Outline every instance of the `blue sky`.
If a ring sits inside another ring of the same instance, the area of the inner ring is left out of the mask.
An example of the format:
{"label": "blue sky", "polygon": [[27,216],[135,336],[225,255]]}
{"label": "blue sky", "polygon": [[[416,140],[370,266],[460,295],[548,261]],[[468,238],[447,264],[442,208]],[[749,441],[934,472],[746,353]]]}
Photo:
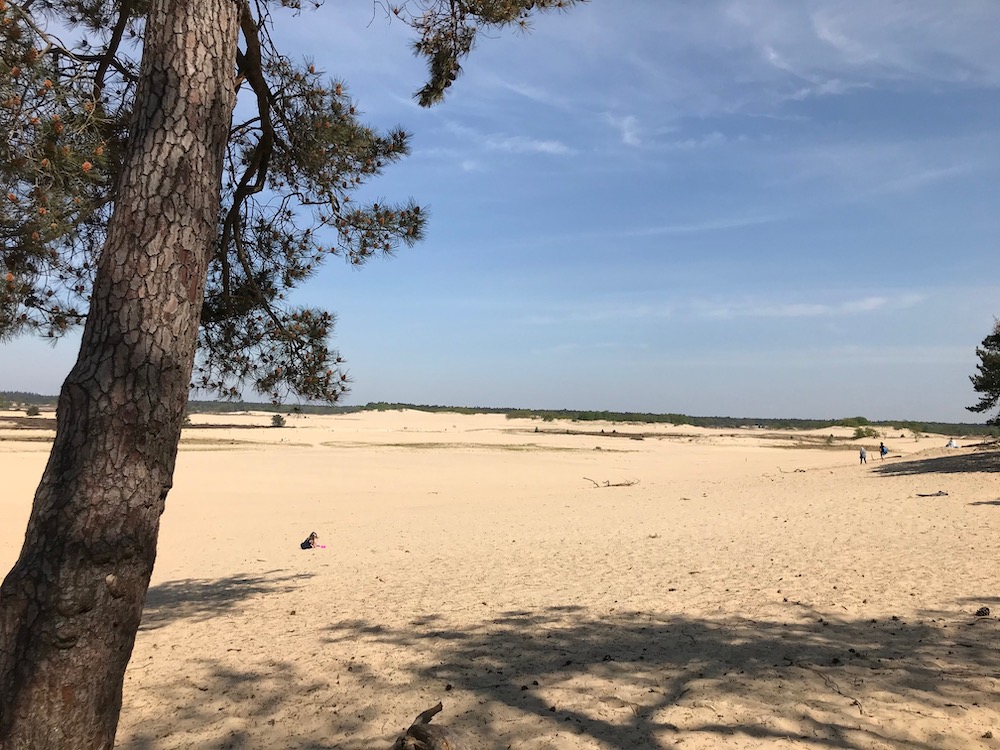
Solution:
{"label": "blue sky", "polygon": [[[1000,314],[1000,203],[996,197],[1000,174],[1000,3],[990,0],[746,1],[602,0],[536,19],[531,33],[482,38],[444,104],[422,111],[411,98],[424,81],[423,65],[409,53],[409,31],[364,1],[328,2],[318,11],[279,19],[278,37],[347,85],[369,123],[382,128],[400,124],[412,133],[413,155],[367,188],[366,195],[401,201],[411,196],[430,210],[427,241],[358,271],[336,262],[303,289],[299,301],[325,305],[339,314],[335,339],[354,381],[348,404],[382,400],[430,404],[600,409],[739,416],[977,421],[964,407],[976,400],[968,379],[976,365],[975,348]],[[54,349],[30,340],[5,344],[0,387],[55,393],[76,352],[71,338]]]}

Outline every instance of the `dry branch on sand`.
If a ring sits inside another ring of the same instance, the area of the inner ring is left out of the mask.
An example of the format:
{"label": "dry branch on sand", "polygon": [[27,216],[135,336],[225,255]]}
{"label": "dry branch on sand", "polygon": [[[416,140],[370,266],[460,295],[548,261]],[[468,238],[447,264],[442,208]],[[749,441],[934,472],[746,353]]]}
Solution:
{"label": "dry branch on sand", "polygon": [[455,732],[444,727],[430,724],[431,718],[442,710],[443,706],[441,702],[419,714],[404,734],[397,738],[391,750],[467,750],[467,746]]}
{"label": "dry branch on sand", "polygon": [[585,479],[593,483],[595,487],[624,487],[633,486],[639,483],[639,480],[635,479],[631,480],[626,480],[619,482],[615,482],[613,483],[606,479],[602,484],[588,477],[582,477]]}

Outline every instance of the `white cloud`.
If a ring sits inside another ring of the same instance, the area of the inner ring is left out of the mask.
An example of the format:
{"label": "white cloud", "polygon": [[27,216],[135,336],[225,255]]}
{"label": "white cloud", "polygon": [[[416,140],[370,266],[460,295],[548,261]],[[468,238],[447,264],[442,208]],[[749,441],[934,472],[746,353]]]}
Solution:
{"label": "white cloud", "polygon": [[485,150],[498,151],[504,151],[510,153],[537,153],[555,155],[569,155],[575,153],[573,149],[560,141],[552,139],[542,139],[521,135],[491,134],[484,134],[472,127],[453,120],[449,120],[444,123],[445,130],[452,134],[460,137]]}
{"label": "white cloud", "polygon": [[670,318],[695,318],[711,320],[815,318],[837,318],[908,309],[918,306],[927,298],[923,293],[902,292],[846,299],[823,301],[782,300],[754,298],[738,298],[729,300],[673,299],[669,302],[625,303],[613,300],[592,300],[585,305],[579,304],[556,307],[522,317],[520,323],[535,326],[649,321]]}
{"label": "white cloud", "polygon": [[611,125],[619,131],[622,143],[628,146],[637,147],[642,145],[642,141],[639,135],[638,122],[637,118],[632,115],[618,117],[614,115],[608,114],[607,118]]}
{"label": "white cloud", "polygon": [[538,153],[554,155],[568,155],[574,153],[572,149],[560,141],[552,140],[537,139],[525,136],[488,136],[483,143],[485,147],[491,150],[505,151],[511,153]]}
{"label": "white cloud", "polygon": [[826,96],[837,96],[861,89],[869,89],[873,88],[872,84],[860,82],[847,82],[838,78],[823,81],[800,88],[783,98],[794,101],[803,101],[810,98]]}
{"label": "white cloud", "polygon": [[926,297],[921,293],[902,293],[894,297],[877,295],[854,299],[824,302],[780,301],[753,299],[743,299],[730,301],[696,302],[691,306],[691,312],[697,317],[727,320],[741,318],[790,318],[845,317],[869,313],[880,310],[898,310],[911,308],[921,303]]}
{"label": "white cloud", "polygon": [[705,232],[713,232],[768,224],[784,220],[787,217],[779,215],[745,215],[747,216],[721,217],[693,223],[660,225],[619,232],[618,236],[647,236],[693,234]]}

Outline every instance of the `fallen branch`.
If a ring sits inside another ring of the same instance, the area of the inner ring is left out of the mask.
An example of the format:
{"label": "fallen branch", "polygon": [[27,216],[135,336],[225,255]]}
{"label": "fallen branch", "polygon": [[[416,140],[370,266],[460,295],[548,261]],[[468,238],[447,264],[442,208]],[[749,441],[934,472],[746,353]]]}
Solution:
{"label": "fallen branch", "polygon": [[588,477],[582,477],[585,479],[593,483],[595,487],[601,488],[602,487],[626,487],[635,485],[639,483],[639,480],[627,480],[613,483],[606,479],[602,484]]}
{"label": "fallen branch", "polygon": [[944,491],[938,491],[934,493],[929,493],[925,494],[919,493],[916,494],[917,497],[937,497],[948,496],[948,493]]}
{"label": "fallen branch", "polygon": [[405,733],[397,738],[391,750],[467,750],[468,746],[456,733],[444,727],[430,724],[431,718],[442,710],[442,702],[420,713]]}

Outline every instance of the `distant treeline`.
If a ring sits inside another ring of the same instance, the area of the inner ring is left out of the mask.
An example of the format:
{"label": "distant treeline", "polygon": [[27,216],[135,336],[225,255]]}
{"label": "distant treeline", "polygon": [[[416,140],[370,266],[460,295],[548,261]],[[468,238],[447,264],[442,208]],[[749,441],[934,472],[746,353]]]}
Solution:
{"label": "distant treeline", "polygon": [[[228,413],[250,411],[290,414],[342,414],[369,411],[409,410],[466,414],[503,414],[508,418],[539,419],[545,421],[565,420],[581,422],[596,421],[647,424],[657,423],[679,425],[688,425],[711,428],[816,429],[833,425],[854,428],[894,429],[949,435],[975,435],[1000,436],[1000,427],[985,424],[900,421],[870,421],[862,416],[838,419],[793,419],[718,417],[702,417],[671,413],[667,414],[563,409],[559,410],[547,410],[487,407],[465,407],[379,402],[369,403],[363,406],[299,405],[262,403],[238,401],[204,401],[190,400],[188,404],[187,413]],[[0,391],[0,407],[13,404],[47,406],[54,407],[57,402],[56,396],[45,396],[33,393]]]}
{"label": "distant treeline", "polygon": [[187,413],[230,413],[250,411],[289,414],[340,414],[351,413],[366,410],[366,406],[339,406],[306,404],[298,405],[248,402],[240,401],[205,401],[189,400],[187,407]]}
{"label": "distant treeline", "polygon": [[1000,436],[1000,427],[985,424],[902,421],[871,421],[862,416],[838,419],[750,418],[722,417],[717,416],[701,417],[672,413],[668,414],[578,410],[543,410],[510,408],[433,406],[378,402],[365,405],[359,410],[398,410],[409,409],[428,412],[448,412],[466,414],[486,413],[503,414],[508,418],[540,419],[544,421],[564,420],[577,421],[599,421],[644,424],[658,423],[728,429],[753,427],[767,429],[817,429],[833,425],[853,428],[866,427],[907,430],[920,433]]}
{"label": "distant treeline", "polygon": [[0,391],[0,406],[4,407],[8,407],[13,404],[28,405],[50,406],[54,407],[57,402],[57,397],[53,396],[41,395],[36,393],[9,391]]}

